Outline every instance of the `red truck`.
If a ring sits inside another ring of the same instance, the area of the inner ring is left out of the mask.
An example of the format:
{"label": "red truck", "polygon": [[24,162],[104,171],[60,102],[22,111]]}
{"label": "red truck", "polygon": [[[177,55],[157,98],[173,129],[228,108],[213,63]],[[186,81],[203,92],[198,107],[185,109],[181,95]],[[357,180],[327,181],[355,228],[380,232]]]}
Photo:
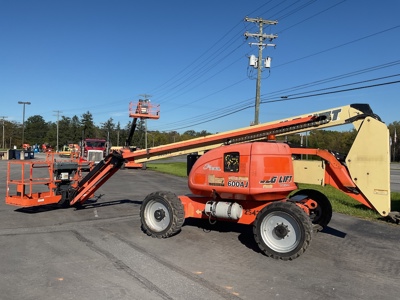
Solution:
{"label": "red truck", "polygon": [[85,138],[83,142],[83,148],[82,146],[83,152],[83,158],[88,161],[92,161],[97,164],[98,163],[105,157],[107,149],[107,143],[105,139],[91,138]]}

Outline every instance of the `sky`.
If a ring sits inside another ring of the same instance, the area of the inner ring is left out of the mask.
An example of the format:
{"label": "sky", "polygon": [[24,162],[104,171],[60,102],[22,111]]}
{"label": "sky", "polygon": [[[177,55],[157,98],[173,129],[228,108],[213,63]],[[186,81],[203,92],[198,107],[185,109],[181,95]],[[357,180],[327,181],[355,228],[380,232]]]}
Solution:
{"label": "sky", "polygon": [[257,39],[250,37],[246,38],[244,33],[259,33],[258,24],[244,21],[246,17],[277,21],[277,25],[263,25],[263,33],[278,36],[262,49],[262,57],[271,57],[271,67],[262,69],[259,122],[267,122],[355,103],[368,103],[387,125],[400,119],[400,83],[400,20],[398,16],[400,0],[373,0],[206,0],[198,1],[176,0],[59,0],[0,0],[0,118],[22,123],[23,107],[19,101],[32,103],[25,106],[25,120],[31,116],[40,115],[47,121],[56,122],[57,118],[79,116],[90,111],[97,126],[111,119],[123,127],[129,122],[129,102],[135,103],[145,95],[160,108],[160,119],[147,122],[148,130],[184,132],[188,130],[220,132],[248,126],[254,120],[257,70],[249,65],[249,55],[258,55]]}

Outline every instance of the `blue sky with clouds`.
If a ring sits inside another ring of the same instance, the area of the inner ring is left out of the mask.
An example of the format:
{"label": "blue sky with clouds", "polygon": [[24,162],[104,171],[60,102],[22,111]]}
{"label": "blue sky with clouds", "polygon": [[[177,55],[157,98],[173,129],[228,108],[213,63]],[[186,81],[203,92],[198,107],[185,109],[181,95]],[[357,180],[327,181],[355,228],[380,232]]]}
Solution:
{"label": "blue sky with clouds", "polygon": [[264,26],[265,34],[276,34],[275,47],[265,47],[262,55],[272,57],[272,68],[262,70],[260,121],[265,122],[353,103],[369,103],[373,109],[387,124],[400,120],[399,81],[400,49],[399,45],[400,23],[398,16],[400,2],[396,0],[371,1],[339,0],[288,0],[220,1],[147,0],[128,1],[84,0],[57,1],[51,0],[0,0],[0,100],[2,104],[0,114],[10,120],[22,122],[22,107],[17,101],[30,101],[31,105],[26,106],[26,117],[41,114],[46,121],[56,121],[57,110],[65,117],[79,116],[89,110],[98,126],[110,118],[124,126],[129,122],[128,106],[130,101],[136,102],[142,94],[149,94],[153,103],[160,104],[161,119],[148,121],[149,130],[169,131],[174,130],[181,132],[188,130],[219,132],[247,126],[254,120],[254,107],[256,70],[248,65],[250,55],[257,55],[257,47],[248,45],[257,41],[243,36],[245,32],[255,33],[259,30],[253,23],[243,21],[246,16],[278,21],[278,25]]}

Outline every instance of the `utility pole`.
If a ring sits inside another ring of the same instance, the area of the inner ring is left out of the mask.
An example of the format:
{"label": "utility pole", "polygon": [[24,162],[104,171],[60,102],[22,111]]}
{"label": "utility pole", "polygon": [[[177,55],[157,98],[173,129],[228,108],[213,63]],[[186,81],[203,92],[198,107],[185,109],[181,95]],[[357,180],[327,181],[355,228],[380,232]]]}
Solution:
{"label": "utility pole", "polygon": [[[147,118],[145,118],[145,148],[145,149],[149,148],[147,146],[147,138],[148,140],[147,131]],[[140,94],[142,95],[138,95],[144,97],[144,101],[147,102],[151,101],[150,100],[151,95],[147,94]],[[143,163],[142,168],[143,169],[145,170],[147,167],[146,163]]]}
{"label": "utility pole", "polygon": [[25,115],[25,105],[30,105],[31,103],[32,102],[27,102],[19,101],[18,104],[22,104],[23,106],[23,121],[22,126],[23,124],[22,133],[22,146],[23,148],[24,140],[24,131]]}
{"label": "utility pole", "polygon": [[[147,119],[145,119],[145,149],[147,149]],[[148,94],[142,94],[138,96],[144,97],[144,101],[149,102],[150,100],[149,98],[152,96]]]}
{"label": "utility pole", "polygon": [[59,150],[59,116],[62,111],[57,110],[53,112],[57,113],[57,138],[56,152],[60,151]]}
{"label": "utility pole", "polygon": [[0,116],[1,120],[2,120],[2,124],[3,128],[1,129],[3,129],[2,134],[2,149],[5,149],[5,129],[4,131],[5,126],[4,128],[5,122],[5,118],[7,118],[7,116]]}
{"label": "utility pole", "polygon": [[[264,47],[269,46],[275,46],[275,44],[264,44],[264,40],[268,39],[271,41],[279,36],[275,35],[269,35],[263,33],[263,25],[277,25],[278,21],[265,20],[261,18],[252,18],[246,17],[244,20],[247,22],[258,23],[259,27],[259,33],[249,33],[247,32],[244,34],[246,38],[251,37],[258,39],[258,43],[250,43],[250,45],[258,45],[258,55],[257,66],[253,66],[258,69],[257,72],[256,91],[255,110],[254,125],[259,124],[259,115],[260,95],[261,83],[262,61],[262,51]],[[269,64],[271,62],[266,60],[265,65]]]}
{"label": "utility pole", "polygon": [[396,151],[397,137],[397,133],[396,126],[394,132],[393,147],[393,162],[397,161],[396,160]]}

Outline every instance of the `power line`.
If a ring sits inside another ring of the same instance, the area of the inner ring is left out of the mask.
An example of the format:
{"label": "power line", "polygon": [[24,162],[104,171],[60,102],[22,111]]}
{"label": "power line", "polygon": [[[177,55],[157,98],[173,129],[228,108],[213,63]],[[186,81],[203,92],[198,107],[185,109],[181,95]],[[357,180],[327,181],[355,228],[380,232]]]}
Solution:
{"label": "power line", "polygon": [[[300,85],[293,87],[279,90],[269,93],[270,100],[275,96],[278,96],[291,91],[300,90],[308,87],[315,86],[347,78],[366,73],[371,72],[382,69],[395,66],[400,64],[400,60],[390,62],[366,68],[331,77]],[[229,107],[219,108],[210,113],[210,112],[205,113],[200,115],[177,121],[166,124],[166,126],[182,126],[184,123],[189,125],[197,122],[198,121],[203,120],[207,117],[212,117],[225,114],[237,109],[240,107],[247,107],[251,103],[253,98],[248,99],[239,101],[235,104],[230,104]],[[225,88],[213,93],[206,96],[207,97],[220,92],[230,87],[225,87]],[[248,79],[246,78],[234,83],[232,86],[243,82]],[[201,100],[202,98],[192,101],[192,103]],[[303,92],[308,93],[315,92],[315,90],[313,91]],[[264,101],[265,100],[269,99],[264,97]],[[370,81],[378,79],[370,79]],[[395,76],[394,74],[389,76]],[[165,130],[165,124],[164,127]]]}
{"label": "power line", "polygon": [[336,49],[352,44],[371,37],[396,29],[400,27],[400,25],[396,25],[396,26],[391,27],[365,36],[348,42],[317,52],[300,58],[291,61],[275,66],[275,68],[284,66],[285,65],[296,62],[308,58],[324,53],[328,52],[332,50]]}
{"label": "power line", "polygon": [[[318,93],[302,96],[293,97],[289,98],[283,98],[268,100],[264,100],[260,102],[262,104],[278,102],[289,101],[308,98],[313,97],[326,95],[353,91],[357,90],[373,88],[383,86],[395,84],[400,83],[400,80],[394,81],[381,83],[372,85],[357,87],[335,91],[326,92],[322,93]],[[190,125],[175,128],[169,130],[174,131],[183,129],[207,123],[239,112],[251,108],[255,106],[251,104],[247,104],[228,112],[222,113],[217,116],[213,116],[207,119],[200,122],[190,124]]]}
{"label": "power line", "polygon": [[[172,92],[172,90],[179,88],[181,91],[181,86],[187,82],[188,77],[192,83],[196,81],[192,78],[196,76],[197,80],[198,79],[203,76],[212,69],[216,67],[219,64],[214,64],[210,67],[207,67],[219,57],[222,56],[224,61],[233,51],[227,55],[223,54],[228,51],[227,45],[231,44],[231,41],[237,39],[238,33],[234,34],[231,38],[218,48],[216,46],[219,44],[229,36],[238,25],[242,24],[242,21],[241,21],[233,27],[221,38],[211,47],[202,54],[199,58],[192,62],[176,75],[174,76],[165,83],[151,91],[153,94],[158,93],[162,90],[169,89],[164,95]],[[214,48],[217,49],[211,54],[206,57],[200,62],[197,64],[194,63],[197,62],[202,58]],[[273,1],[269,1],[250,13],[250,14],[254,14],[258,10],[272,2]],[[282,1],[274,7],[269,7],[269,11],[270,11],[287,1]],[[167,100],[171,98],[171,95],[166,99],[162,99],[159,103],[161,104],[167,102]],[[184,73],[184,71],[188,70],[190,67],[190,71]],[[186,84],[185,87],[186,88],[191,85]],[[293,6],[292,3],[289,7]],[[284,10],[288,8],[282,9]]]}
{"label": "power line", "polygon": [[[300,59],[303,59],[311,57],[325,52],[331,50],[353,43],[360,41],[367,38],[381,34],[390,30],[393,30],[399,27],[400,27],[400,25],[398,26],[397,26],[380,31],[349,42],[330,48],[307,56]],[[331,9],[336,6],[342,3],[343,1],[339,3],[330,7],[323,11],[318,13],[318,14],[326,11],[327,10]],[[296,61],[292,61],[279,65],[278,65],[274,67],[279,67],[287,64],[295,62]],[[195,86],[197,87],[210,79],[207,79]],[[180,95],[188,93],[191,90],[187,90],[187,91],[181,94]],[[185,85],[185,88],[189,88],[190,84],[186,84],[188,85]],[[203,100],[207,97],[202,97]],[[233,86],[232,84],[229,86]],[[209,71],[209,68],[208,70],[205,71]],[[222,72],[222,71],[223,70],[219,71]],[[297,59],[296,62],[298,61]],[[195,81],[191,82],[192,83]],[[183,105],[186,106],[188,105]]]}
{"label": "power line", "polygon": [[354,85],[364,83],[380,80],[389,78],[396,77],[400,76],[400,74],[394,74],[396,75],[391,75],[373,79],[365,80],[353,83],[345,84],[332,87],[329,87],[312,91],[305,92],[289,95],[282,96],[282,98],[289,98],[289,97],[301,95],[311,93],[309,92],[314,92],[327,90],[340,88],[342,87]]}
{"label": "power line", "polygon": [[[212,79],[230,67],[231,67],[231,65],[227,65],[227,66],[215,73],[211,76],[198,83],[197,85],[193,86],[192,85],[192,89],[196,88],[200,86],[206,82]],[[194,100],[194,101],[180,105],[179,107],[181,108],[187,106],[191,103],[197,102],[200,100]],[[179,94],[175,95],[175,97],[178,97],[183,95],[186,94],[192,90],[187,90]],[[226,87],[212,94],[218,93],[220,91],[225,90],[228,88]],[[243,58],[243,57],[239,57],[236,61],[244,59]],[[204,99],[208,97],[203,97],[200,99]],[[235,84],[232,84],[229,86],[233,86]],[[243,81],[242,79],[240,82]],[[188,83],[187,87],[189,85]],[[162,101],[161,103],[163,103]]]}
{"label": "power line", "polygon": [[[298,25],[307,21],[331,9],[332,9],[337,6],[345,2],[347,0],[342,0],[342,1],[331,6],[315,14],[292,25],[282,30],[278,31],[278,35],[279,34],[292,28],[298,26]],[[285,17],[292,15],[291,14],[278,18],[280,20],[287,18]]]}
{"label": "power line", "polygon": [[[297,7],[291,11],[281,16],[276,17],[276,19],[282,20],[296,13],[309,6],[317,1],[318,0],[311,0],[306,3],[302,4],[301,6]],[[281,12],[277,12],[277,14],[279,13]],[[287,7],[290,8],[290,7],[291,6]]]}
{"label": "power line", "polygon": [[[260,14],[263,15],[267,13],[267,12],[269,13],[275,9],[282,5],[286,2],[288,1],[286,0],[282,0],[284,1],[277,1],[279,2],[275,5],[271,7],[267,7],[269,8],[265,11]],[[287,8],[292,6],[296,4],[295,3],[299,2],[301,0],[297,0],[296,2],[291,4],[287,7],[284,9],[288,9]],[[272,18],[272,16],[268,17],[271,18]],[[282,8],[281,11],[283,10]]]}
{"label": "power line", "polygon": [[328,83],[331,82],[351,77],[378,70],[386,68],[395,66],[399,64],[400,64],[400,60],[396,60],[398,61],[395,61],[370,67],[355,71],[323,79],[308,83],[289,88],[284,89],[273,92],[269,94],[270,96],[279,94],[285,92],[289,92],[299,90],[310,87]]}
{"label": "power line", "polygon": [[[195,86],[192,85],[205,75],[206,75],[220,63],[212,65],[211,63],[217,58],[217,54],[224,55],[230,48],[226,46],[232,45],[232,40],[237,39],[240,33],[235,33],[235,29],[244,22],[240,21],[229,30],[198,58],[186,66],[183,70],[163,84],[161,89],[159,87],[154,90],[157,92],[168,89],[161,98],[157,103],[165,103],[172,99],[173,95],[177,95],[178,91],[183,91],[177,96],[189,93],[193,89],[203,84],[227,68],[227,67],[219,71],[208,77]],[[252,15],[264,7],[268,7],[268,13],[276,9],[286,1],[280,1],[276,6],[271,6],[272,1],[267,2],[251,12]],[[313,3],[312,0],[301,6],[293,9],[281,17],[286,18],[294,14]],[[276,14],[282,13],[294,6],[294,3],[277,12]],[[222,59],[226,59],[229,55],[225,55]],[[238,59],[234,63],[238,62],[242,59]],[[193,74],[196,74],[196,78],[193,78]],[[169,92],[170,96],[165,97]],[[238,48],[244,44],[243,43],[236,48]],[[207,97],[202,97],[203,101]],[[227,86],[235,86],[231,84]],[[226,91],[226,88],[221,89]],[[152,94],[154,94],[152,89]]]}
{"label": "power line", "polygon": [[[391,30],[397,29],[400,25],[398,25],[393,27],[371,34],[368,35],[352,41],[336,46],[310,55],[306,56],[300,59],[303,59],[318,55],[319,54],[335,49],[343,46],[346,45],[360,41],[373,36],[387,32]],[[280,67],[287,64],[292,63],[299,60],[295,60],[295,61],[288,62],[280,65],[275,66],[275,68],[278,67]],[[395,61],[397,62],[388,63],[392,65],[391,66],[395,64],[398,64],[399,61]],[[381,68],[378,66],[374,67],[371,68]],[[340,77],[344,75],[340,75],[336,77]],[[361,72],[363,71],[359,71],[357,72]]]}
{"label": "power line", "polygon": [[[170,79],[168,81],[152,91],[153,93],[158,93],[162,90],[169,89],[161,98],[160,104],[167,102],[173,96],[171,95],[164,99],[165,95],[171,93],[175,88],[181,90],[182,85],[185,84],[184,88],[191,86],[187,82],[186,78],[190,78],[190,83],[194,83],[196,81],[206,73],[217,66],[222,61],[218,61],[218,63],[208,67],[212,62],[218,59],[218,57],[223,55],[223,53],[227,51],[227,45],[231,44],[231,42],[237,38],[237,34],[232,36],[231,38],[218,48],[217,45],[227,38],[239,24],[237,24],[232,28],[226,34],[215,43],[193,62],[192,62],[177,74]],[[296,13],[314,3],[316,0],[312,0],[288,12],[288,13],[282,17],[285,18]],[[268,6],[268,11],[272,11],[287,1],[280,1],[277,5],[270,7]],[[274,1],[269,1],[247,15],[253,14],[263,7],[268,5]],[[278,11],[276,14],[283,12],[294,6],[295,2]],[[216,50],[200,61],[201,57],[202,58],[214,48],[217,48]],[[222,60],[226,59],[229,55],[224,55]],[[207,81],[206,79],[203,83]]]}
{"label": "power line", "polygon": [[[229,64],[205,79],[198,84],[193,87],[193,84],[201,78],[212,69],[216,67],[242,46],[246,42],[242,42],[239,46],[234,49],[215,64],[211,66],[204,70],[207,65],[205,65],[201,68],[199,72],[194,73],[189,80],[183,81],[173,88],[183,86],[175,92],[171,91],[172,94],[168,96],[163,100],[159,101],[160,104],[165,103],[175,95],[175,97],[183,95],[195,88],[208,81],[219,74],[223,71],[230,67],[236,62],[243,59],[242,55],[232,63]],[[177,95],[178,91],[183,91],[191,85],[192,86],[190,90]],[[168,92],[167,93],[162,96],[165,96]],[[163,99],[163,97],[160,98]]]}
{"label": "power line", "polygon": [[[185,78],[193,76],[193,72],[196,74],[198,70],[203,68],[209,64],[218,56],[223,54],[223,50],[228,48],[224,47],[239,35],[237,34],[232,35],[231,39],[226,42],[216,50],[210,54],[202,60],[201,59],[208,53],[213,49],[217,47],[224,39],[229,37],[229,34],[237,27],[243,22],[241,21],[235,25],[216,42],[212,43],[212,46],[209,48],[195,60],[191,62],[183,69],[166,82],[158,87],[152,90],[152,93],[160,92],[160,90],[164,90],[167,88],[173,89],[179,86],[185,82]],[[181,84],[175,84],[176,82],[181,82]],[[171,87],[174,83],[175,85]]]}
{"label": "power line", "polygon": [[340,93],[358,90],[364,89],[371,88],[388,85],[400,83],[400,80],[396,81],[394,81],[377,84],[365,86],[357,87],[335,91],[320,93],[309,95],[303,96],[299,96],[292,98],[277,99],[273,100],[263,101],[260,103],[266,103],[279,102],[286,101],[295,100],[312,97],[320,96],[324,95]]}
{"label": "power line", "polygon": [[[216,48],[221,44],[222,40],[219,40],[217,43],[213,44],[214,45],[210,48],[201,56],[196,60],[194,61],[197,62],[197,60],[202,68],[202,72],[201,77],[202,79],[205,75],[211,73],[209,72],[213,69],[212,65],[210,68],[210,60],[215,56],[212,54],[206,57],[206,55],[211,53],[211,50],[216,49],[218,49],[215,51],[217,51],[222,48]],[[185,73],[184,76],[181,76],[180,80],[186,81],[187,84],[187,78],[191,79],[190,76],[197,73],[198,76],[199,74],[199,68],[197,68],[191,63],[183,70],[189,70],[190,68],[190,71]],[[206,96],[202,97],[198,100],[197,101],[202,100],[203,100],[210,96],[234,86],[244,81],[246,79],[243,79],[227,86],[215,92],[211,93]],[[178,92],[184,90],[180,89],[183,87],[183,85],[186,90],[183,94],[189,93],[191,89],[188,88],[194,84],[194,83],[199,81],[199,79],[196,79],[198,80],[192,82],[191,85],[186,85],[184,86],[184,83],[178,86],[173,88],[175,90],[179,89]],[[297,12],[296,9],[300,10],[299,6],[298,8],[293,9],[287,13],[282,15],[281,14],[281,18],[286,18]],[[237,25],[230,30],[229,30],[224,41],[230,38],[230,34],[232,34]],[[283,30],[287,30],[295,26],[308,20],[318,14],[316,14],[307,19],[303,20],[303,21]],[[265,6],[273,1],[269,1],[269,2],[264,4],[255,11],[261,10],[259,9],[263,7],[268,7],[268,10],[271,11],[270,6],[271,5]],[[194,100],[194,101],[186,103],[183,105],[179,107],[179,108],[183,106],[187,106],[195,102],[196,102],[196,100]],[[339,3],[329,7],[329,8],[325,10],[325,11],[340,4],[344,2],[345,1],[343,1]],[[225,47],[222,49],[225,53],[230,50],[230,48],[226,47]],[[197,87],[205,82],[210,79],[205,79],[205,80],[201,82],[197,85],[195,86]],[[163,101],[165,102],[169,101],[169,97]],[[228,42],[223,45],[228,45],[230,40]],[[312,1],[308,1],[309,5],[310,5]],[[283,13],[282,10],[277,13]],[[319,54],[318,52],[317,54],[311,55],[313,56]],[[205,58],[201,61],[200,60],[201,58]],[[175,91],[169,91],[169,93],[170,93]],[[165,90],[166,89],[168,88],[164,86]],[[285,1],[279,1],[282,3]],[[221,72],[226,69],[224,69],[219,72]],[[305,4],[304,4],[302,9],[301,10],[303,9]],[[290,5],[289,7],[286,7],[289,9]],[[281,32],[283,31],[279,31],[277,32]],[[177,83],[177,81],[174,82]],[[177,93],[176,90],[175,93]],[[240,103],[243,104],[243,102]],[[275,8],[277,7],[276,5]],[[181,75],[183,74],[182,72]]]}

